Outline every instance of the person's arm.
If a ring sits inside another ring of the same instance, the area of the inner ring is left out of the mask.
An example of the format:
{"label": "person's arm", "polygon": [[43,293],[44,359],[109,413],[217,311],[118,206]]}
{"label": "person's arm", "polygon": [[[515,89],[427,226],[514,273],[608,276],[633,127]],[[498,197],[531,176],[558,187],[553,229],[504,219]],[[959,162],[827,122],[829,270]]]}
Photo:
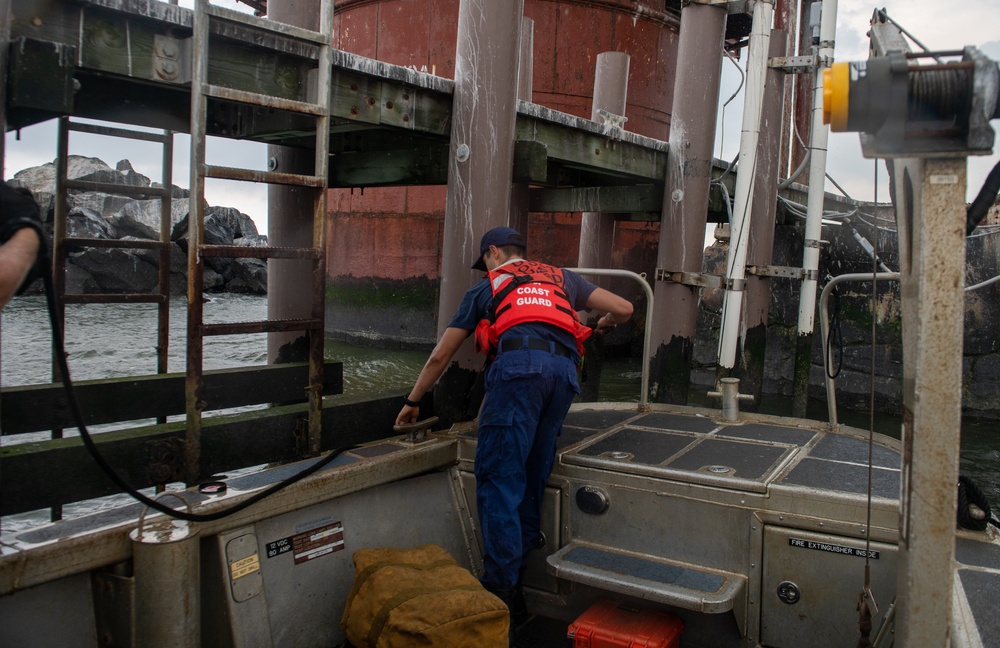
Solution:
{"label": "person's arm", "polygon": [[0,309],[5,306],[21,285],[35,263],[39,248],[39,240],[38,235],[33,228],[21,228],[14,233],[9,240],[0,247]]}
{"label": "person's arm", "polygon": [[[406,399],[412,402],[419,402],[438,380],[445,371],[454,355],[471,332],[462,328],[448,327],[431,353]],[[396,425],[417,422],[419,414],[419,407],[415,406],[404,405],[396,419]]]}
{"label": "person's arm", "polygon": [[633,306],[629,301],[607,290],[597,287],[589,296],[586,303],[587,308],[593,310],[606,311],[606,314],[599,319],[595,331],[601,334],[605,333],[618,324],[626,321],[632,316]]}

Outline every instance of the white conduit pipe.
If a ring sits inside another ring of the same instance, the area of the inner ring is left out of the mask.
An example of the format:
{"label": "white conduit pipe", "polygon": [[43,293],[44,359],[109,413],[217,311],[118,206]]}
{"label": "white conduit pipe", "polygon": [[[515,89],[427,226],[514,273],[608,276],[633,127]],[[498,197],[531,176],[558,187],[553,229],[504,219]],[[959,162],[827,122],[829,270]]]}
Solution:
{"label": "white conduit pipe", "polygon": [[758,0],[754,7],[752,32],[749,43],[747,69],[747,88],[743,115],[738,170],[735,191],[735,203],[732,216],[730,245],[727,258],[726,277],[729,281],[724,298],[718,357],[719,367],[732,368],[735,364],[736,352],[741,330],[741,316],[743,308],[743,288],[750,223],[750,211],[755,181],[758,146],[771,26],[773,15],[773,5],[771,0]]}
{"label": "white conduit pipe", "polygon": [[798,327],[798,336],[813,334],[820,249],[827,153],[829,130],[823,123],[823,70],[829,67],[833,62],[837,12],[837,0],[824,0],[822,8],[817,68],[814,74],[814,87],[810,149],[811,160],[803,257],[803,267],[806,275],[801,282]]}

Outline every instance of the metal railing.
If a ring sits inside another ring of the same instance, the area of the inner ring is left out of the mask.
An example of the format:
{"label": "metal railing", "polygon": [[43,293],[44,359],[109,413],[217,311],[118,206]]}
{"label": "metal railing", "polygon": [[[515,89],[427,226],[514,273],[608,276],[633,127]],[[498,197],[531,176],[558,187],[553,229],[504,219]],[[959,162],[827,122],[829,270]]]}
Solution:
{"label": "metal railing", "polygon": [[625,270],[578,268],[566,268],[578,274],[587,275],[630,278],[638,282],[644,290],[647,300],[647,307],[644,334],[641,379],[641,389],[639,406],[641,411],[648,411],[650,350],[653,312],[653,292],[644,275]]}
{"label": "metal railing", "polygon": [[[900,277],[899,273],[893,272],[880,272],[878,273],[853,273],[840,275],[830,280],[823,289],[820,301],[820,318],[823,352],[823,359],[824,375],[827,398],[829,423],[834,426],[838,425],[834,379],[830,377],[827,348],[829,332],[828,300],[833,288],[842,283],[850,281],[880,281],[898,281]],[[871,316],[875,317],[874,311]]]}

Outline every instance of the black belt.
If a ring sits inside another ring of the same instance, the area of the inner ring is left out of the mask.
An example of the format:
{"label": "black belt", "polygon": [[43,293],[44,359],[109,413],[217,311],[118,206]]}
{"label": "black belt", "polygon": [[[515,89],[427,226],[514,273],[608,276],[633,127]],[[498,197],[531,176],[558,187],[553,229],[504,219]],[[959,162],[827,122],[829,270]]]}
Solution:
{"label": "black belt", "polygon": [[518,350],[523,348],[550,351],[557,355],[568,358],[572,358],[572,354],[569,349],[561,344],[555,342],[534,338],[513,337],[506,339],[500,341],[500,351],[504,352]]}

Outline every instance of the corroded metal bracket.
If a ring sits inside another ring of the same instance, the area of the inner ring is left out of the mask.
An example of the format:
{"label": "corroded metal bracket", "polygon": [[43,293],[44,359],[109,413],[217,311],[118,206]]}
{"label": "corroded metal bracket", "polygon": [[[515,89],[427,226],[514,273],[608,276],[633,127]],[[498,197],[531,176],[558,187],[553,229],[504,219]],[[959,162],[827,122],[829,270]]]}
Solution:
{"label": "corroded metal bracket", "polygon": [[748,274],[760,277],[766,277],[787,278],[799,280],[818,280],[819,274],[817,270],[808,270],[798,267],[782,266],[760,265],[749,265],[745,268]]}
{"label": "corroded metal bracket", "polygon": [[152,80],[181,84],[187,84],[191,82],[191,38],[179,39],[155,33],[152,51]]}
{"label": "corroded metal bracket", "polygon": [[746,279],[730,278],[706,273],[688,272],[672,272],[657,268],[655,276],[656,281],[679,283],[687,286],[738,291],[745,290],[747,283]]}
{"label": "corroded metal bracket", "polygon": [[813,71],[816,67],[818,59],[816,54],[804,56],[794,56],[774,57],[768,58],[768,67],[781,70],[789,74],[799,74]]}
{"label": "corroded metal bracket", "polygon": [[184,469],[184,444],[182,438],[169,438],[151,442],[148,446],[147,481],[156,484],[164,484],[172,482],[183,481]]}
{"label": "corroded metal bracket", "polygon": [[655,281],[672,282],[694,287],[698,287],[718,289],[723,287],[723,277],[697,272],[674,272],[656,268]]}

